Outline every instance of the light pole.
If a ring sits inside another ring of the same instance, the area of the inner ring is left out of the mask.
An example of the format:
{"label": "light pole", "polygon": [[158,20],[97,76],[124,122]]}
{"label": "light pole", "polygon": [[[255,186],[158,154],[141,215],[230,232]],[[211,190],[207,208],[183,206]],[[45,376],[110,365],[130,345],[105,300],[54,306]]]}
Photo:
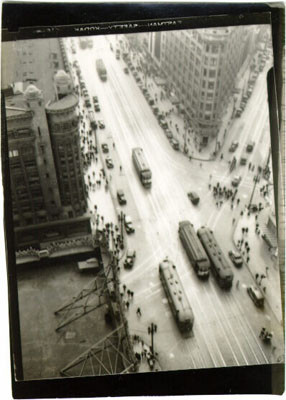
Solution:
{"label": "light pole", "polygon": [[254,181],[254,185],[251,196],[249,202],[248,209],[250,208],[251,204],[254,194],[256,186],[256,184],[259,182],[260,178],[259,180],[259,175],[257,175],[259,174],[255,175],[253,179]]}
{"label": "light pole", "polygon": [[154,355],[154,333],[158,332],[157,331],[157,325],[153,323],[150,324],[152,325],[148,327],[148,334],[152,335],[151,336],[151,350],[153,357]]}

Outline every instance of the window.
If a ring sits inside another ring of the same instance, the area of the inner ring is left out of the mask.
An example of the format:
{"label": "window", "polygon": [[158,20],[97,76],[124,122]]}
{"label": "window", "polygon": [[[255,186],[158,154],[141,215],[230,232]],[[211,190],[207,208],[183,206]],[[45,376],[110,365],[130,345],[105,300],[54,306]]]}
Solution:
{"label": "window", "polygon": [[209,82],[208,85],[208,89],[214,89],[214,82]]}
{"label": "window", "polygon": [[206,111],[211,111],[212,107],[212,104],[211,103],[207,103],[206,106]]}
{"label": "window", "polygon": [[19,155],[19,154],[18,150],[11,150],[13,151],[9,151],[9,158],[18,157]]}
{"label": "window", "polygon": [[214,57],[213,56],[210,60],[210,65],[212,66],[216,66],[217,64],[217,59]]}
{"label": "window", "polygon": [[215,76],[216,71],[213,69],[209,71],[209,76],[210,78],[214,78]]}
{"label": "window", "polygon": [[204,68],[203,73],[204,76],[207,76],[207,70],[208,69]]}

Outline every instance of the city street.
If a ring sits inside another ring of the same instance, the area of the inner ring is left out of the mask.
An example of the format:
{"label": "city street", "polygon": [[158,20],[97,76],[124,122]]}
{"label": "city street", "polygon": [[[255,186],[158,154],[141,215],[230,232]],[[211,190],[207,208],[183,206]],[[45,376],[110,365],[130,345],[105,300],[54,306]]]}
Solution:
{"label": "city street", "polygon": [[[105,154],[99,153],[97,164],[94,160],[85,174],[92,176],[92,172],[104,167],[109,184],[109,192],[102,187],[89,192],[89,207],[93,214],[95,204],[100,215],[104,215],[104,220],[116,223],[119,209],[132,218],[136,233],[127,236],[127,246],[122,257],[120,281],[134,292],[134,297],[126,311],[131,335],[139,335],[146,343],[150,344],[148,328],[152,322],[158,326],[154,338],[154,346],[162,370],[190,369],[261,364],[283,361],[279,358],[283,353],[283,331],[280,323],[281,308],[274,313],[272,302],[266,302],[264,309],[256,308],[247,293],[247,286],[254,284],[256,279],[245,264],[238,270],[228,257],[228,250],[235,250],[233,220],[238,220],[241,213],[250,202],[258,166],[264,166],[269,152],[270,142],[266,79],[266,68],[259,76],[252,95],[242,116],[233,120],[216,160],[210,161],[191,160],[171,147],[158,122],[131,73],[124,73],[125,61],[115,58],[115,49],[118,44],[115,36],[93,36],[93,48],[81,49],[75,38],[77,52],[73,55],[70,50],[70,39],[65,41],[71,62],[77,60],[91,98],[98,95],[101,111],[94,114],[97,119],[102,119],[106,125],[104,129],[96,129],[97,148],[100,153],[102,143],[107,143],[114,168],[105,169]],[[179,221],[189,220],[197,231],[202,225],[211,228],[228,260],[234,275],[233,285],[230,291],[224,291],[219,287],[212,274],[207,282],[199,280],[180,241],[178,233]],[[189,337],[182,336],[174,320],[159,278],[158,269],[159,263],[167,256],[176,266],[195,317],[193,331]],[[142,186],[130,156],[134,147],[142,147],[152,173],[152,187],[148,190]],[[219,182],[220,186],[232,189],[232,180],[236,174],[242,177],[233,207],[229,199],[217,205],[211,188]],[[127,249],[136,250],[136,257],[133,269],[127,271],[123,267],[124,255]],[[101,81],[96,71],[95,62],[96,58],[102,58],[107,71],[107,82]],[[229,163],[234,155],[228,151],[233,140],[238,140],[239,145],[235,153],[238,162],[233,172],[229,172]],[[262,327],[273,332],[272,346],[261,341],[259,334]],[[124,191],[127,201],[126,205],[120,206],[116,198],[118,188]],[[194,190],[200,197],[199,205],[193,205],[186,194]],[[246,146],[252,139],[255,143],[253,152],[246,153]],[[247,154],[246,166],[238,165],[242,154]],[[256,248],[252,248],[251,257],[255,259]],[[138,316],[135,311],[140,307],[142,315]],[[249,163],[256,166],[253,172],[249,167]],[[273,202],[272,190],[268,198]],[[114,50],[109,49],[112,42]]]}

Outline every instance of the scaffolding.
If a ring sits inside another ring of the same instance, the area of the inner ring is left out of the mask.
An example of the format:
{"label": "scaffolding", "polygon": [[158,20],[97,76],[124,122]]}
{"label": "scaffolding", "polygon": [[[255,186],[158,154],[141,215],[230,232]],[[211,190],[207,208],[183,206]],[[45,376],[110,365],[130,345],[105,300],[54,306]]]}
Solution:
{"label": "scaffolding", "polygon": [[101,275],[91,281],[88,286],[83,289],[74,297],[68,302],[54,312],[56,315],[60,315],[61,319],[56,329],[58,331],[67,325],[107,303],[108,307],[108,315],[115,326],[114,330],[96,343],[60,370],[61,376],[90,376],[112,374],[122,374],[136,371],[138,362],[134,354],[129,333],[127,321],[124,314],[119,287],[119,281],[117,276],[118,262],[118,258],[110,254],[104,256],[107,259]]}

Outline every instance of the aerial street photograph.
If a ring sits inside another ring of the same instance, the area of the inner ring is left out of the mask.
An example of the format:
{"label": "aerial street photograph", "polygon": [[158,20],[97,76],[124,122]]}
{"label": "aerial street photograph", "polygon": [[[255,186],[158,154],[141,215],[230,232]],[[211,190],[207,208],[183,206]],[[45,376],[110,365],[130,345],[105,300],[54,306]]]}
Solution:
{"label": "aerial street photograph", "polygon": [[270,25],[241,25],[235,26],[115,34],[28,39],[2,43],[2,92],[4,96],[8,149],[11,217],[18,298],[22,380],[32,380],[65,377],[76,377],[279,364],[284,364],[283,324],[280,275],[267,83],[267,74],[273,65],[273,49]]}

